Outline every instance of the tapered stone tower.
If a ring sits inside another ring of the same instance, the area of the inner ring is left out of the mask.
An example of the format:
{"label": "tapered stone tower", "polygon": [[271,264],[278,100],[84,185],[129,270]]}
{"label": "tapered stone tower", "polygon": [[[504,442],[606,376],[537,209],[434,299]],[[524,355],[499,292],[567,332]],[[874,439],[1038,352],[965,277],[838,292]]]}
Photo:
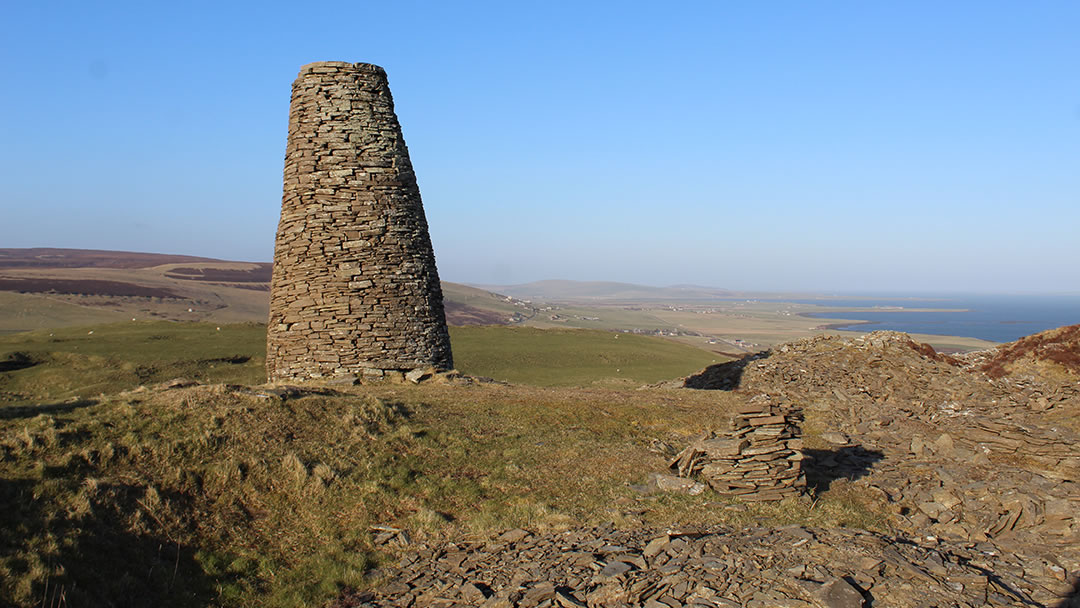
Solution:
{"label": "tapered stone tower", "polygon": [[383,68],[365,63],[323,62],[304,65],[292,87],[281,218],[276,237],[268,331],[267,367],[269,380],[301,380],[339,376],[382,377],[385,373],[425,367],[451,369],[452,358],[439,279],[420,194]]}

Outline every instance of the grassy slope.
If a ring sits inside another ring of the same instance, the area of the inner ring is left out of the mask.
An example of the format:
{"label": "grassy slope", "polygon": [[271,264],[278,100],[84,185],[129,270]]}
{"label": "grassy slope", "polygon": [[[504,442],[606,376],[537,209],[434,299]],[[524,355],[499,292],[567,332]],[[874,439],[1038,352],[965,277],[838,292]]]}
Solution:
{"label": "grassy slope", "polygon": [[659,300],[676,301],[697,300],[730,295],[729,291],[716,288],[691,286],[675,287],[661,287],[606,281],[543,280],[525,284],[504,286],[489,286],[492,290],[516,297],[544,301],[599,301],[603,300],[616,301],[655,301]]}
{"label": "grassy slope", "polygon": [[257,324],[217,325],[201,323],[129,322],[101,326],[60,328],[0,336],[0,362],[19,352],[34,365],[0,374],[0,402],[30,403],[92,397],[181,377],[206,382],[224,382],[257,383],[265,380],[265,327]]}
{"label": "grassy slope", "polygon": [[[0,336],[0,362],[17,353],[23,353],[36,365],[0,374],[0,401],[24,403],[97,396],[180,377],[205,382],[230,382],[250,384],[264,382],[265,326],[258,324],[217,325],[201,323],[129,322],[98,326],[61,328]],[[716,356],[698,349],[658,339],[582,330],[542,330],[491,326],[450,328],[457,367],[467,374],[541,386],[566,386],[616,382],[632,386],[687,375],[716,361]]]}
{"label": "grassy slope", "polygon": [[[537,327],[572,327],[592,329],[619,330],[625,329],[629,330],[638,329],[652,330],[661,328],[667,330],[676,329],[675,325],[660,319],[649,311],[633,310],[620,306],[559,305],[559,309],[548,312],[542,312],[527,324]],[[554,321],[550,320],[550,314],[558,314],[561,319]]]}
{"label": "grassy slope", "polygon": [[[6,517],[0,536],[0,604],[33,605],[62,588],[71,605],[102,605],[110,602],[163,605],[314,605],[333,595],[340,585],[364,585],[363,571],[386,556],[372,541],[372,524],[400,525],[419,537],[525,526],[536,528],[615,521],[623,525],[729,522],[883,525],[877,512],[836,484],[818,500],[724,509],[712,496],[642,496],[630,487],[666,465],[664,456],[651,450],[657,440],[681,447],[689,436],[723,424],[737,397],[715,392],[538,387],[523,385],[382,385],[353,388],[349,393],[282,399],[246,389],[215,386],[158,391],[134,388],[142,380],[135,370],[151,361],[158,377],[202,369],[217,382],[248,382],[261,371],[262,327],[132,323],[88,329],[34,333],[0,338],[0,361],[5,351],[35,352],[41,364],[0,374],[1,379],[40,391],[40,400],[0,403],[0,509]],[[455,347],[463,364],[497,371],[504,357],[557,376],[568,363],[603,372],[614,362],[645,366],[647,358],[622,344],[670,347],[665,341],[621,342],[611,359],[589,360],[615,347],[613,335],[596,332],[554,332],[549,343],[535,330],[455,329]],[[239,356],[252,359],[209,369],[208,360]],[[57,396],[93,393],[96,398],[54,403]]]}
{"label": "grassy slope", "polygon": [[[47,297],[51,300],[75,304],[89,311],[119,311],[129,319],[133,317],[142,320],[152,318],[189,321],[226,322],[265,321],[268,314],[269,295],[267,291],[240,288],[212,282],[176,279],[166,275],[168,271],[177,267],[205,266],[200,264],[168,264],[150,268],[37,268],[0,270],[0,274],[14,278],[49,279],[69,281],[113,281],[169,291],[179,297],[169,298],[118,297],[96,295],[69,295],[54,294]],[[240,269],[251,268],[253,263],[214,263],[213,267]],[[88,324],[101,321],[88,315],[82,320],[73,319],[72,324]],[[22,325],[23,329],[42,326],[36,325]],[[7,314],[0,314],[0,322],[4,320]],[[266,286],[262,283],[247,286]]]}
{"label": "grassy slope", "polygon": [[[523,325],[544,328],[565,328],[690,331],[729,340],[740,339],[765,347],[821,332],[812,328],[827,321],[800,317],[797,313],[833,310],[826,299],[820,305],[732,300],[685,302],[685,297],[706,298],[724,292],[715,290],[654,288],[615,283],[580,283],[569,281],[550,281],[518,287],[533,295],[534,305],[542,308],[544,299],[564,300],[557,310],[532,313],[530,308],[512,304],[494,293],[445,281],[442,286],[452,321],[463,323],[505,323],[520,313],[529,317]],[[172,257],[141,254],[65,250],[58,267],[0,268],[0,276],[41,280],[122,282],[172,292],[179,298],[118,297],[98,295],[31,295],[0,291],[0,334],[49,327],[90,325],[133,318],[225,323],[266,321],[270,293],[207,281],[180,280],[171,272],[178,268],[228,269],[247,272],[260,267],[251,263],[203,260],[175,261]],[[936,347],[959,350],[985,349],[993,344],[963,337],[915,336]],[[681,340],[708,349],[707,338]],[[67,264],[95,264],[105,259],[105,267],[71,267]],[[7,250],[15,254],[33,257],[37,253],[29,250]],[[267,283],[242,283],[246,286],[268,289]],[[718,350],[731,351],[731,344]],[[547,293],[547,299],[534,294]],[[711,314],[697,314],[708,309]]]}
{"label": "grassy slope", "polygon": [[445,299],[468,306],[500,313],[507,316],[516,313],[522,313],[527,311],[506,301],[501,297],[494,293],[460,284],[443,281],[441,287]]}
{"label": "grassy slope", "polygon": [[111,602],[147,605],[318,605],[344,585],[364,585],[364,571],[389,556],[373,544],[372,525],[400,526],[417,539],[525,527],[537,529],[613,521],[622,526],[728,523],[882,526],[881,516],[839,489],[832,489],[815,504],[808,500],[733,508],[711,496],[642,496],[630,486],[665,468],[665,458],[649,449],[657,439],[681,446],[688,435],[723,423],[735,397],[697,392],[540,389],[522,386],[429,386],[364,387],[343,395],[301,397],[284,401],[217,386],[116,395],[87,406],[0,419],[0,506],[10,519],[0,535],[0,602],[29,605],[46,595],[45,582],[65,590],[70,605],[102,605]]}
{"label": "grassy slope", "polygon": [[120,312],[86,307],[54,300],[43,296],[0,291],[0,308],[3,312],[0,316],[0,334],[73,325],[97,324],[121,321],[126,317]]}

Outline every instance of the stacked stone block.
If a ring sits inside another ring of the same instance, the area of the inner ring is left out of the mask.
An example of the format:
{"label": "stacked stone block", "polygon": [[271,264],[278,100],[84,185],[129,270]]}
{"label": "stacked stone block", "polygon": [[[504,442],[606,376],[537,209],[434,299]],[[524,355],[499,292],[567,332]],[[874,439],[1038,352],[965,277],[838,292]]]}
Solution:
{"label": "stacked stone block", "polygon": [[749,404],[738,409],[732,417],[729,430],[719,436],[709,433],[700,438],[675,457],[669,465],[683,477],[698,475],[714,490],[722,495],[746,501],[773,501],[805,493],[806,481],[802,469],[801,410],[763,402]]}
{"label": "stacked stone block", "polygon": [[321,62],[303,66],[292,88],[281,217],[276,238],[268,331],[267,369],[270,380],[301,380],[350,375],[373,378],[419,368],[451,369],[452,359],[439,278],[417,183],[395,112],[385,72],[381,67],[363,63]]}

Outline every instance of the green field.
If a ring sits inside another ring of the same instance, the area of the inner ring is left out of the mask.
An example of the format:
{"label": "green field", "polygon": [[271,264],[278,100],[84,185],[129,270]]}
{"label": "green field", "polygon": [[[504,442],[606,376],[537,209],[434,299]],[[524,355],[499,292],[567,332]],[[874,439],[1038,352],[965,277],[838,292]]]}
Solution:
{"label": "green field", "polygon": [[228,325],[164,322],[129,322],[104,325],[60,328],[0,336],[0,362],[10,361],[9,366],[17,368],[0,375],[0,402],[28,403],[93,397],[182,377],[195,381],[208,382],[260,383],[265,380],[265,326],[251,323]]}
{"label": "green field", "polygon": [[450,331],[457,368],[467,374],[490,377],[498,380],[540,386],[581,386],[602,383],[617,383],[637,385],[685,376],[718,361],[718,356],[700,349],[657,338],[593,330],[517,328],[485,326],[481,327],[452,327]]}
{"label": "green field", "polygon": [[[193,381],[257,384],[265,381],[265,326],[253,323],[222,325],[157,321],[116,323],[89,327],[61,328],[0,336],[0,362],[11,361],[9,367],[21,367],[0,375],[0,402],[21,403],[91,397],[182,377]],[[579,386],[614,383],[634,386],[689,375],[716,361],[718,356],[692,347],[654,338],[587,330],[549,330],[490,326],[451,328],[452,345],[458,369],[464,373],[503,381],[541,386]]]}

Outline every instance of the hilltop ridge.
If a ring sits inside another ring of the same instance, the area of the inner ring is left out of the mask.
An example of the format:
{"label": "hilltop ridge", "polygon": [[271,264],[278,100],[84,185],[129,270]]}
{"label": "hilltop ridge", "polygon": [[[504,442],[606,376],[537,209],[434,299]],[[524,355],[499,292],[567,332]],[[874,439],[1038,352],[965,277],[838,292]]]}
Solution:
{"label": "hilltop ridge", "polygon": [[[1012,369],[998,378],[982,370],[985,361],[1017,344],[973,355],[943,355],[903,334],[880,332],[855,338],[819,337],[791,342],[660,387],[589,382],[550,389],[443,374],[419,382],[315,386],[258,385],[262,340],[258,327],[157,323],[5,336],[11,352],[0,369],[0,504],[16,524],[0,532],[0,598],[6,603],[35,606],[48,584],[79,604],[131,601],[161,605],[319,605],[336,596],[337,606],[442,606],[451,603],[496,606],[796,606],[810,608],[961,606],[1073,606],[1077,600],[1080,495],[1074,473],[1080,467],[1077,381],[1043,365]],[[706,430],[723,428],[732,414],[762,400],[795,405],[805,412],[803,461],[810,495],[774,503],[739,503],[681,483],[660,485],[676,452]],[[1065,328],[1033,339],[1071,349],[1075,331]],[[567,357],[523,344],[525,359]],[[599,343],[627,340],[616,333],[579,334]],[[589,356],[604,370],[614,362],[603,348]],[[162,382],[172,372],[207,377]],[[675,388],[696,382],[715,391]],[[489,327],[475,335],[516,329]]]}

